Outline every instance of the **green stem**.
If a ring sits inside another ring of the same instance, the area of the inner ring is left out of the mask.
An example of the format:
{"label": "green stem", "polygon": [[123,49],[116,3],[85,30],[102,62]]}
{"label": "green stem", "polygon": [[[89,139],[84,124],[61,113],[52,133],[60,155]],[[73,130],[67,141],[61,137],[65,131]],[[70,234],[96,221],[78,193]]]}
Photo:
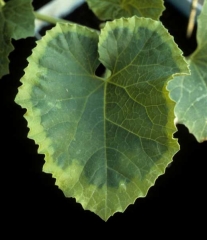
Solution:
{"label": "green stem", "polygon": [[[60,18],[56,18],[46,15],[44,15],[34,11],[35,12],[33,12],[36,19],[47,22],[51,24],[55,24],[54,25],[58,23],[67,23],[74,24],[73,22],[65,20]],[[98,33],[99,33],[99,31],[91,28],[90,27],[86,27]]]}
{"label": "green stem", "polygon": [[57,18],[56,18],[49,16],[41,14],[37,12],[34,12],[34,15],[36,19],[41,20],[47,22],[51,24],[55,24],[54,25],[61,22],[64,23],[73,23],[71,22],[63,19]]}

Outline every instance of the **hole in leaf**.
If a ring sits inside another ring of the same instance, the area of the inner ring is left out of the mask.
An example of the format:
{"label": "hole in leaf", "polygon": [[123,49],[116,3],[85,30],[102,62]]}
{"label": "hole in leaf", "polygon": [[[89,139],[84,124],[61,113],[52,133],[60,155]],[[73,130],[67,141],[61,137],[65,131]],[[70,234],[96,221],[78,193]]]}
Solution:
{"label": "hole in leaf", "polygon": [[101,63],[100,64],[97,68],[95,72],[95,75],[99,77],[103,77],[106,70],[105,66]]}
{"label": "hole in leaf", "polygon": [[108,79],[111,75],[112,74],[110,70],[106,68],[105,67],[101,62],[100,64],[97,68],[95,72],[95,75],[98,77],[105,78],[103,79]]}

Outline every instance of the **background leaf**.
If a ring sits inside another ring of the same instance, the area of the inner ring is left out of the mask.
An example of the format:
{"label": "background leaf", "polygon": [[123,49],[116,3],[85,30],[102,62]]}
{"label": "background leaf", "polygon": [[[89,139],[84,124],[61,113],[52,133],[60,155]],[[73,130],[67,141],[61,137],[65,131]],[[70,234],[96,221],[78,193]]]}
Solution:
{"label": "background leaf", "polygon": [[0,78],[5,74],[9,73],[9,60],[8,58],[9,54],[13,49],[11,42],[12,38],[16,40],[30,36],[34,36],[34,18],[32,5],[30,0],[13,0],[8,2],[4,5],[2,1],[0,4],[0,41]]}
{"label": "background leaf", "polygon": [[5,4],[6,3],[2,0],[0,0],[0,9],[2,9],[2,8]]}
{"label": "background leaf", "polygon": [[175,112],[177,124],[178,123],[184,124],[189,130],[196,138],[200,142],[207,140],[207,69],[207,24],[206,26],[207,18],[207,1],[205,1],[203,7],[201,14],[198,18],[198,22],[197,39],[198,45],[196,50],[189,59],[191,74],[190,76],[184,76],[175,78],[169,82],[168,88],[170,92],[170,96],[176,103]]}
{"label": "background leaf", "polygon": [[86,1],[91,9],[97,16],[99,19],[104,20],[114,19],[124,17],[131,17],[135,15],[141,17],[147,17],[151,18],[155,20],[158,20],[165,8],[164,7],[163,0],[150,0],[146,1],[134,0],[101,0],[103,1],[95,0],[86,0]]}
{"label": "background leaf", "polygon": [[[56,183],[63,191],[66,196],[75,198],[86,209],[93,211],[105,220],[118,211],[122,211],[138,197],[143,197],[154,183],[158,176],[164,173],[166,167],[172,161],[172,157],[178,149],[177,142],[172,138],[175,128],[173,121],[174,116],[173,112],[174,104],[169,98],[166,89],[166,83],[175,73],[188,72],[188,69],[179,49],[161,23],[148,19],[133,17],[128,19],[120,19],[106,24],[100,35],[82,26],[59,24],[45,35],[37,44],[29,60],[29,65],[25,70],[25,75],[21,80],[23,84],[20,88],[15,101],[27,110],[25,115],[30,129],[29,137],[35,140],[39,147],[39,152],[45,154],[46,162],[43,169],[45,172],[52,173],[56,179]],[[96,77],[95,72],[100,62],[109,70],[106,78]]]}

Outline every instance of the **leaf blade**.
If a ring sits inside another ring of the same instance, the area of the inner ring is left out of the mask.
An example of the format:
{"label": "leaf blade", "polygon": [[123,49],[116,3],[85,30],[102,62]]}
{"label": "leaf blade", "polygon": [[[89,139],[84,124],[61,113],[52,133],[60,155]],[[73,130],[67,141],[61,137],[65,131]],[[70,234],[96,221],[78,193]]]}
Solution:
{"label": "leaf blade", "polygon": [[[160,45],[156,43],[158,38],[150,38],[153,32],[158,32],[162,44],[168,44],[166,40],[173,41],[161,24],[149,19],[135,18],[117,20],[106,24],[100,35],[80,26],[59,24],[42,38],[38,43],[32,55],[28,60],[29,64],[21,81],[23,83],[15,100],[18,104],[27,109],[26,117],[30,130],[29,135],[39,146],[38,152],[45,154],[45,163],[43,170],[52,174],[56,179],[56,183],[66,196],[75,197],[77,202],[81,203],[83,207],[98,214],[102,219],[106,220],[116,212],[125,210],[127,206],[135,201],[137,197],[146,196],[148,189],[152,186],[159,175],[163,174],[168,164],[172,161],[172,157],[178,149],[177,143],[172,137],[175,127],[172,120],[174,103],[169,99],[166,87],[166,82],[173,74],[187,71],[187,66],[174,42],[164,54],[169,57],[174,56],[178,61],[170,69],[169,62],[165,61],[168,74],[164,76],[160,72],[161,78],[156,79],[156,69],[152,66],[148,65],[147,73],[150,69],[150,75],[143,75],[138,78],[129,79],[126,72],[124,80],[121,70],[130,65],[135,71],[140,64],[146,65],[142,57],[136,64],[131,64],[134,52],[129,56],[130,49],[137,49],[135,54],[142,52],[143,54],[152,50],[157,56],[157,63],[163,62],[157,53]],[[95,76],[95,70],[101,62],[112,72],[105,79]],[[112,37],[116,33],[121,39],[130,35],[134,31],[132,43],[125,46],[126,41],[120,41]],[[139,32],[139,28],[148,26],[148,32],[143,39]],[[132,97],[123,92],[127,87],[131,87],[131,81],[135,84],[135,91],[127,89]],[[140,44],[147,39],[151,39],[151,44],[146,44],[142,49]],[[142,97],[149,93],[152,98],[151,100]],[[107,46],[119,46],[111,49]],[[107,48],[111,58],[107,57]],[[124,55],[118,54],[124,50]],[[125,54],[124,65],[122,60]],[[136,94],[141,96],[136,99]]]}
{"label": "leaf blade", "polygon": [[198,46],[196,50],[189,58],[189,63],[191,72],[191,76],[181,77],[177,77],[169,82],[168,87],[170,92],[170,96],[176,103],[175,112],[177,124],[178,123],[184,124],[189,130],[196,138],[198,142],[202,142],[207,140],[207,107],[206,109],[207,101],[207,76],[206,72],[207,62],[207,47],[206,49],[207,29],[206,25],[207,17],[207,3],[205,2],[203,6],[202,12],[198,18],[198,29],[197,36]]}
{"label": "leaf blade", "polygon": [[4,1],[1,2],[0,15],[0,30],[2,34],[0,36],[0,52],[1,50],[0,59],[0,79],[4,75],[9,73],[9,61],[8,57],[13,48],[11,41],[12,38],[16,40],[30,36],[34,36],[34,18],[32,5],[31,0],[14,0],[7,2],[5,5]]}
{"label": "leaf blade", "polygon": [[104,20],[114,19],[124,17],[131,17],[135,15],[141,17],[147,17],[151,18],[155,20],[158,20],[165,8],[163,2],[163,0],[155,1],[139,1],[133,0],[129,1],[123,0],[106,0],[102,1],[92,0],[87,0],[87,2],[92,11],[97,15],[99,19]]}

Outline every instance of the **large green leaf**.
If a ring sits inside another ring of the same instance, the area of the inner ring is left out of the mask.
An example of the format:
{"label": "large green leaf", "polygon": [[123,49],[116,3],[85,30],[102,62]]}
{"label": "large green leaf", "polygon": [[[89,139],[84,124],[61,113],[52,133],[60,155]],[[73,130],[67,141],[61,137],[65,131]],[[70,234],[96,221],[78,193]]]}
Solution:
{"label": "large green leaf", "polygon": [[[25,71],[25,75],[21,80],[23,84],[20,88],[15,101],[27,110],[25,115],[30,129],[29,135],[39,146],[39,153],[44,153],[46,162],[43,168],[45,172],[52,173],[56,179],[56,183],[63,191],[66,196],[75,198],[86,209],[93,211],[105,220],[118,211],[122,211],[138,197],[143,197],[154,183],[158,176],[164,173],[166,167],[172,161],[172,157],[178,149],[177,142],[172,138],[175,128],[173,121],[174,117],[174,102],[169,99],[166,89],[166,82],[174,73],[188,72],[187,65],[172,38],[164,28],[161,23],[150,19],[133,17],[128,19],[120,19],[106,24],[100,35],[82,26],[58,24],[39,41],[31,56],[28,60],[29,64]],[[105,78],[97,77],[94,73],[101,62],[108,70]]]}
{"label": "large green leaf", "polygon": [[92,10],[100,19],[105,20],[114,19],[122,17],[131,17],[135,15],[141,17],[147,17],[151,18],[155,20],[158,20],[165,8],[164,7],[163,0],[100,0],[86,0],[89,6]]}
{"label": "large green leaf", "polygon": [[11,42],[12,38],[16,40],[30,36],[34,36],[34,18],[32,5],[30,0],[13,0],[6,3],[3,1],[0,2],[0,78],[5,74],[9,73],[9,60],[8,58],[9,54],[13,49]]}
{"label": "large green leaf", "polygon": [[190,76],[177,77],[170,81],[168,87],[170,92],[170,96],[176,103],[175,111],[176,119],[177,123],[181,123],[185,125],[189,130],[196,138],[200,142],[207,140],[207,24],[207,1],[205,1],[202,11],[198,19],[198,29],[197,36],[198,46],[196,50],[189,59],[191,74]]}

